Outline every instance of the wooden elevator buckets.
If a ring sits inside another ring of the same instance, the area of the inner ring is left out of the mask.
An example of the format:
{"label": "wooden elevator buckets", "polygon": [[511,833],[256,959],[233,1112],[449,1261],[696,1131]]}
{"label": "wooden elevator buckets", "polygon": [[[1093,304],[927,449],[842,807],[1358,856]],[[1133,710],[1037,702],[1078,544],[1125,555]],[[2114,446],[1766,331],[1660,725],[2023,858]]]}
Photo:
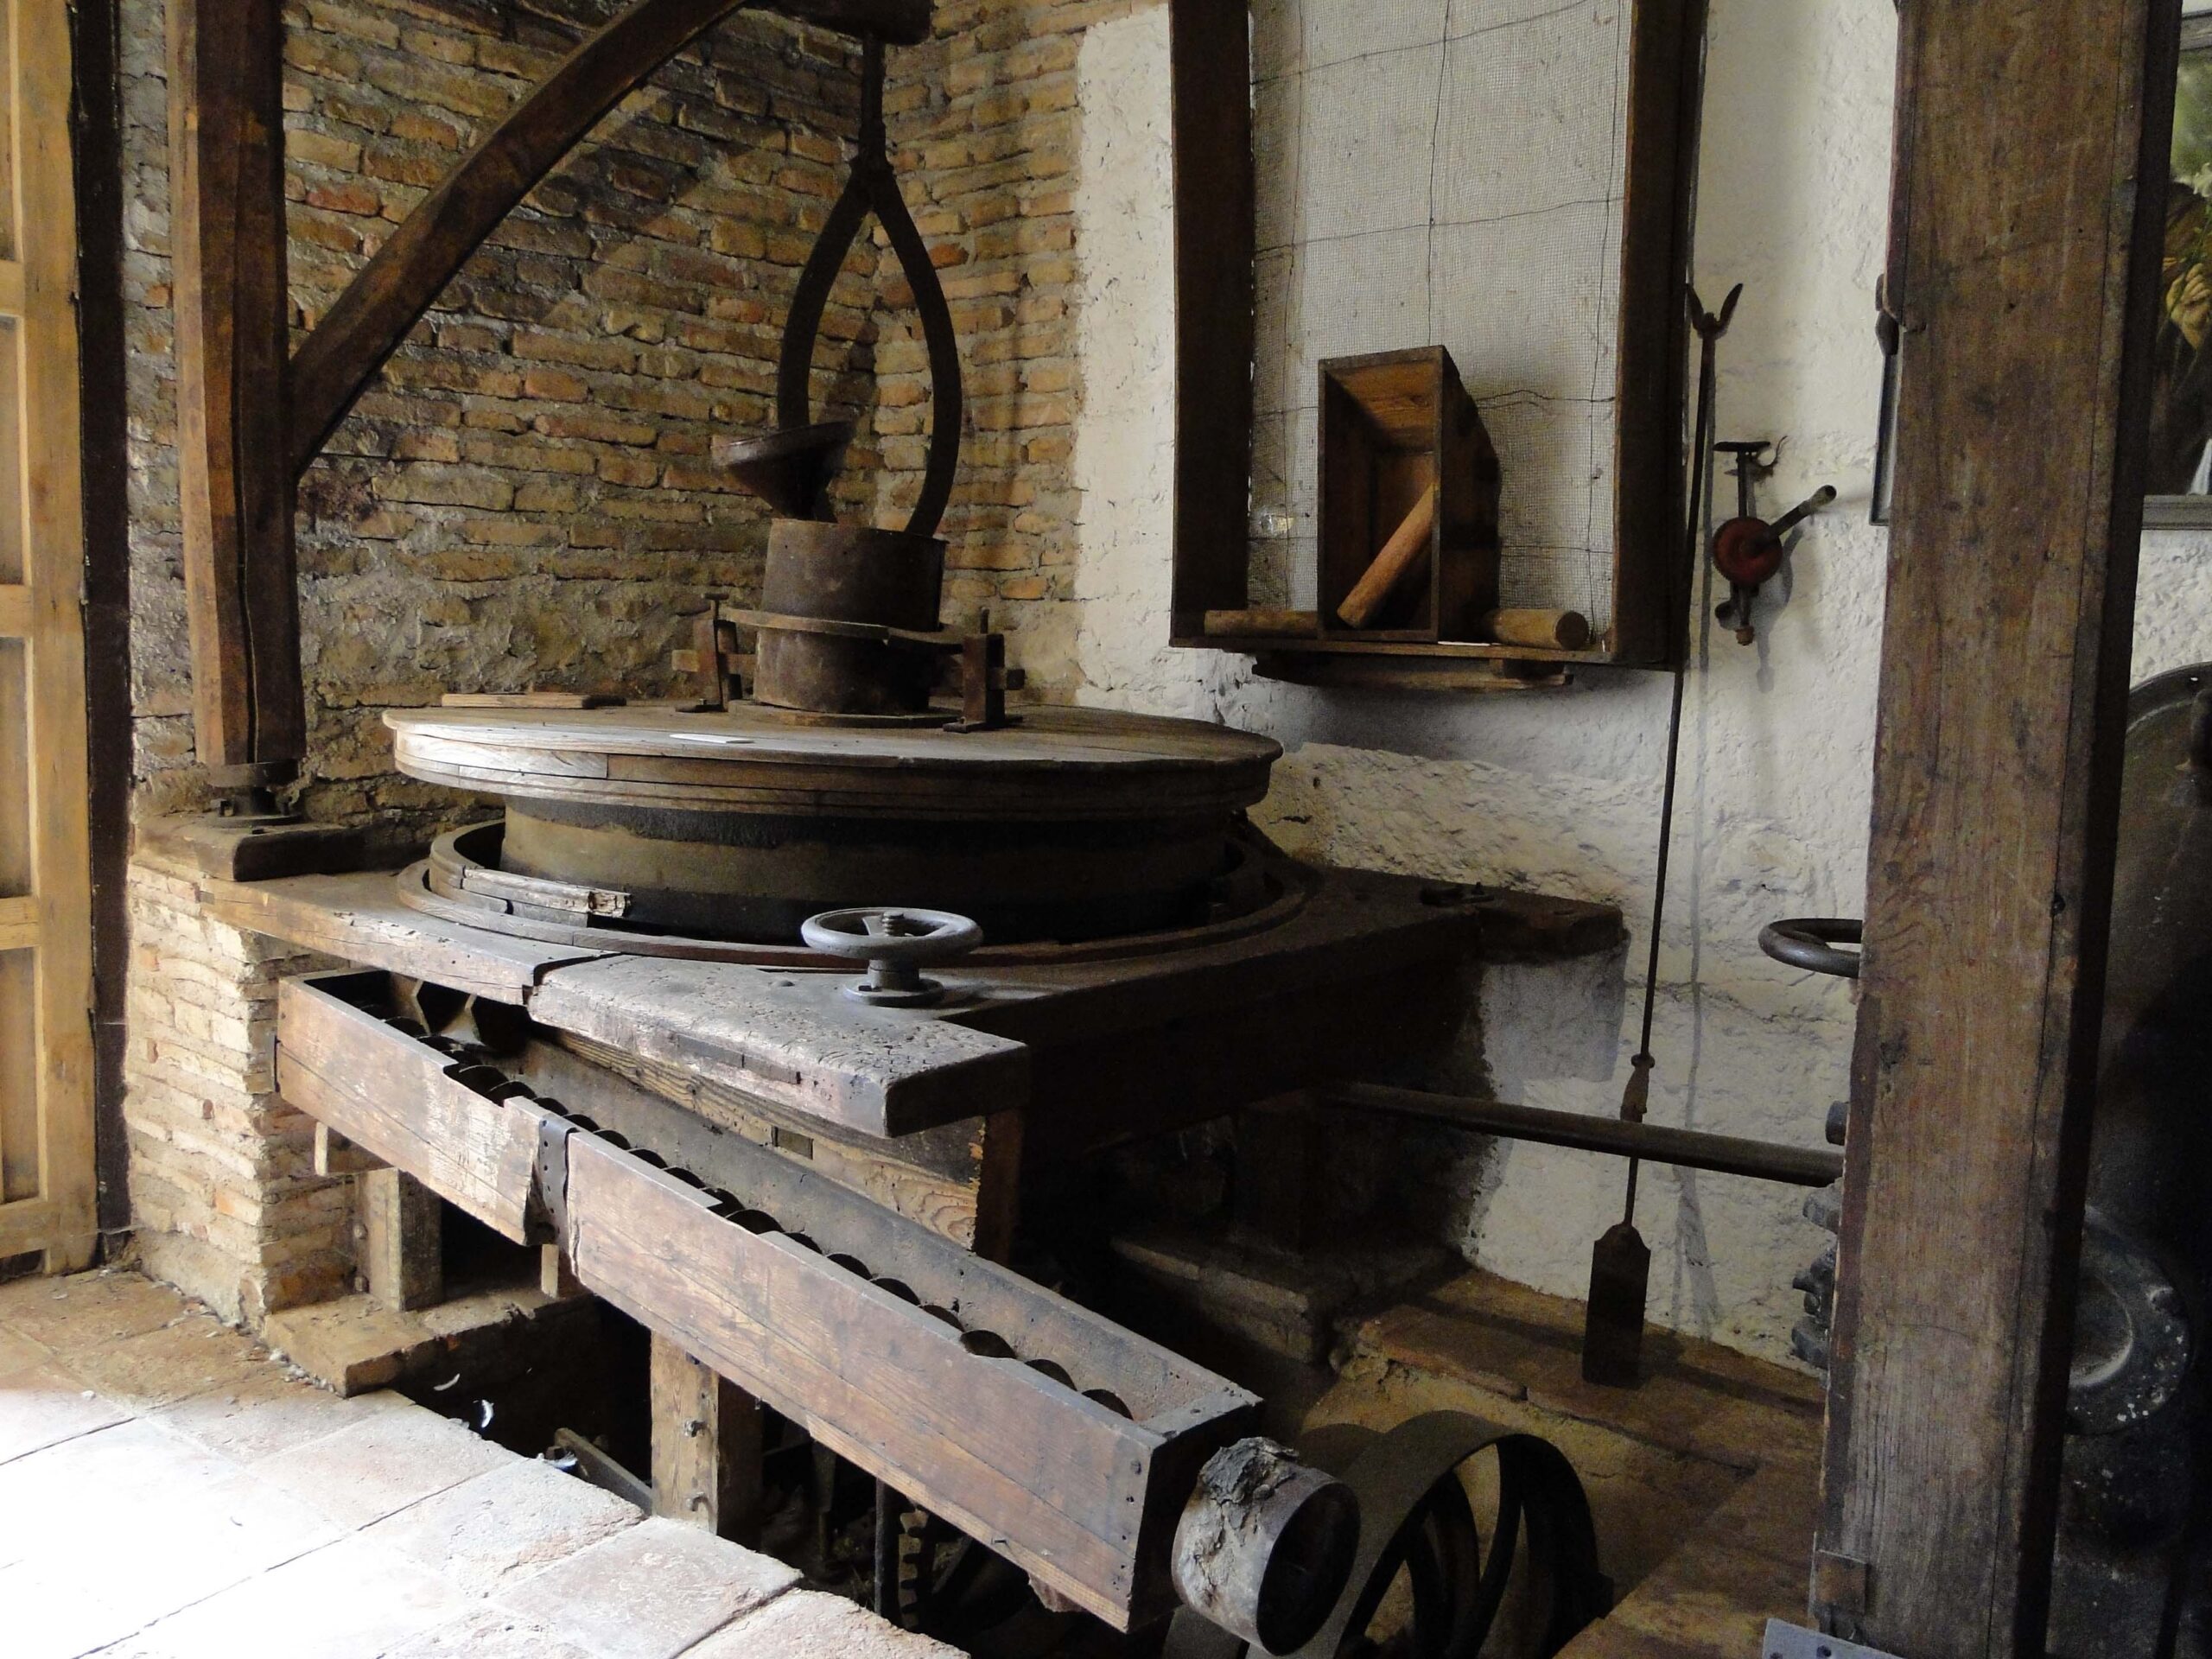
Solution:
{"label": "wooden elevator buckets", "polygon": [[[962,423],[961,371],[952,319],[932,261],[900,194],[887,147],[882,106],[885,57],[880,39],[863,41],[862,102],[857,147],[849,179],[803,270],[786,322],[779,365],[778,431],[716,445],[716,458],[774,509],[761,611],[747,619],[760,633],[755,701],[801,712],[855,716],[916,716],[926,711],[937,668],[934,653],[957,643],[938,626],[945,547],[934,537],[957,474]],[[815,421],[810,401],[813,351],[830,293],[870,211],[882,226],[913,294],[928,350],[932,386],[932,422],[922,488],[906,528],[894,531],[830,523],[825,494],[853,429],[850,423]]]}

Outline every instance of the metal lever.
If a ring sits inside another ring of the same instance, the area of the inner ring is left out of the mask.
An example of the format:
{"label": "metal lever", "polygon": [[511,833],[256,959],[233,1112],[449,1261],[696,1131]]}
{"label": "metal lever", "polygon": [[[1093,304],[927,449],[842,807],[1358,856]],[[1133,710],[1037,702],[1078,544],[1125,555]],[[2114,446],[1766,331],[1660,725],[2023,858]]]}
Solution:
{"label": "metal lever", "polygon": [[944,988],[920,975],[919,967],[964,955],[982,944],[982,930],[973,919],[951,913],[928,910],[861,907],[825,912],[805,920],[800,929],[802,939],[810,949],[828,955],[867,962],[868,976],[843,988],[845,996],[877,1007],[906,1007],[930,1006],[942,999]]}
{"label": "metal lever", "polygon": [[1758,941],[1764,952],[1777,961],[1812,972],[1855,980],[1860,976],[1861,961],[1859,951],[1838,946],[1859,946],[1863,941],[1863,921],[1856,918],[1796,918],[1773,923],[1761,931]]}

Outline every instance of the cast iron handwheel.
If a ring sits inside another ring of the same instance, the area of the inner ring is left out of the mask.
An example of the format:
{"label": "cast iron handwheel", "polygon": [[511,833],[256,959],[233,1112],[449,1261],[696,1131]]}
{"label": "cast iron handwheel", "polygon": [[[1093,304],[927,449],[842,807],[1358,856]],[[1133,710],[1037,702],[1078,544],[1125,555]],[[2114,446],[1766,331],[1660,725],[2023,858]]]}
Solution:
{"label": "cast iron handwheel", "polygon": [[829,912],[805,919],[800,929],[803,943],[819,953],[867,962],[869,970],[866,979],[846,988],[846,995],[876,1007],[924,1007],[940,999],[943,987],[919,976],[918,967],[968,954],[982,944],[983,931],[975,920],[954,913],[922,909],[864,907]]}
{"label": "cast iron handwheel", "polygon": [[1838,946],[1859,947],[1863,938],[1863,921],[1853,918],[1798,918],[1777,922],[1764,928],[1758,938],[1762,950],[1775,960],[1817,974],[1852,979],[1859,978],[1861,958],[1857,948],[1844,950]]}

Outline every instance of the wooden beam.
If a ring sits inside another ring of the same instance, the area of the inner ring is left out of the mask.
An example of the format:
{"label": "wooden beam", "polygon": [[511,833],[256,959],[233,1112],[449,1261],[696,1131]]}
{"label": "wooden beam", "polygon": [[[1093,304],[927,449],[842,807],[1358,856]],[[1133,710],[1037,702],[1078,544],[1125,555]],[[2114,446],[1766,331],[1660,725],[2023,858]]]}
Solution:
{"label": "wooden beam", "polygon": [[288,449],[293,475],[304,472],[396,348],[489,234],[594,125],[666,61],[733,13],[750,4],[848,33],[873,32],[893,42],[912,43],[930,37],[930,0],[639,0],[585,40],[420,204],[354,279],[301,346],[295,360],[294,419]]}
{"label": "wooden beam", "polygon": [[295,775],[306,743],[295,560],[293,473],[287,466],[289,299],[281,91],[283,24],[281,0],[174,0],[169,9],[170,213],[176,340],[179,480],[199,758],[222,786],[282,782]]}
{"label": "wooden beam", "polygon": [[700,1528],[750,1548],[759,1546],[762,1519],[763,1410],[759,1402],[693,1358],[666,1337],[655,1332],[651,1345],[652,1483],[654,1514]]}
{"label": "wooden beam", "polygon": [[444,1299],[441,1199],[419,1181],[398,1170],[385,1167],[356,1177],[364,1239],[360,1262],[370,1294],[380,1306],[397,1313],[438,1306]]}
{"label": "wooden beam", "polygon": [[1925,1659],[2044,1652],[2068,1361],[2113,861],[2177,35],[2171,0],[2032,0],[1999,8],[1942,0],[1902,10],[1899,120],[1905,339],[1866,932],[1815,1606],[1833,1631]]}
{"label": "wooden beam", "polygon": [[1206,611],[1241,609],[1249,599],[1248,507],[1254,423],[1255,189],[1250,92],[1249,8],[1217,0],[1170,0],[1175,247],[1176,364],[1173,632],[1179,638],[1201,633]]}

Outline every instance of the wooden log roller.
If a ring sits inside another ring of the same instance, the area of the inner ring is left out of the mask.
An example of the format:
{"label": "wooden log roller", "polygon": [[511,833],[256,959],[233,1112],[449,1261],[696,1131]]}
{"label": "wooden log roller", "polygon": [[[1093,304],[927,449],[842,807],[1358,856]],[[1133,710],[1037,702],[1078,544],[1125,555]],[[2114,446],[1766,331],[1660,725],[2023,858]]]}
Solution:
{"label": "wooden log roller", "polygon": [[1431,546],[1439,503],[1439,487],[1433,482],[1391,535],[1363,575],[1338,607],[1337,616],[1350,627],[1367,628],[1402,583],[1421,567]]}
{"label": "wooden log roller", "polygon": [[1501,609],[1485,615],[1481,625],[1482,636],[1487,639],[1518,646],[1576,651],[1587,649],[1595,635],[1587,617],[1571,610],[1533,609]]}

